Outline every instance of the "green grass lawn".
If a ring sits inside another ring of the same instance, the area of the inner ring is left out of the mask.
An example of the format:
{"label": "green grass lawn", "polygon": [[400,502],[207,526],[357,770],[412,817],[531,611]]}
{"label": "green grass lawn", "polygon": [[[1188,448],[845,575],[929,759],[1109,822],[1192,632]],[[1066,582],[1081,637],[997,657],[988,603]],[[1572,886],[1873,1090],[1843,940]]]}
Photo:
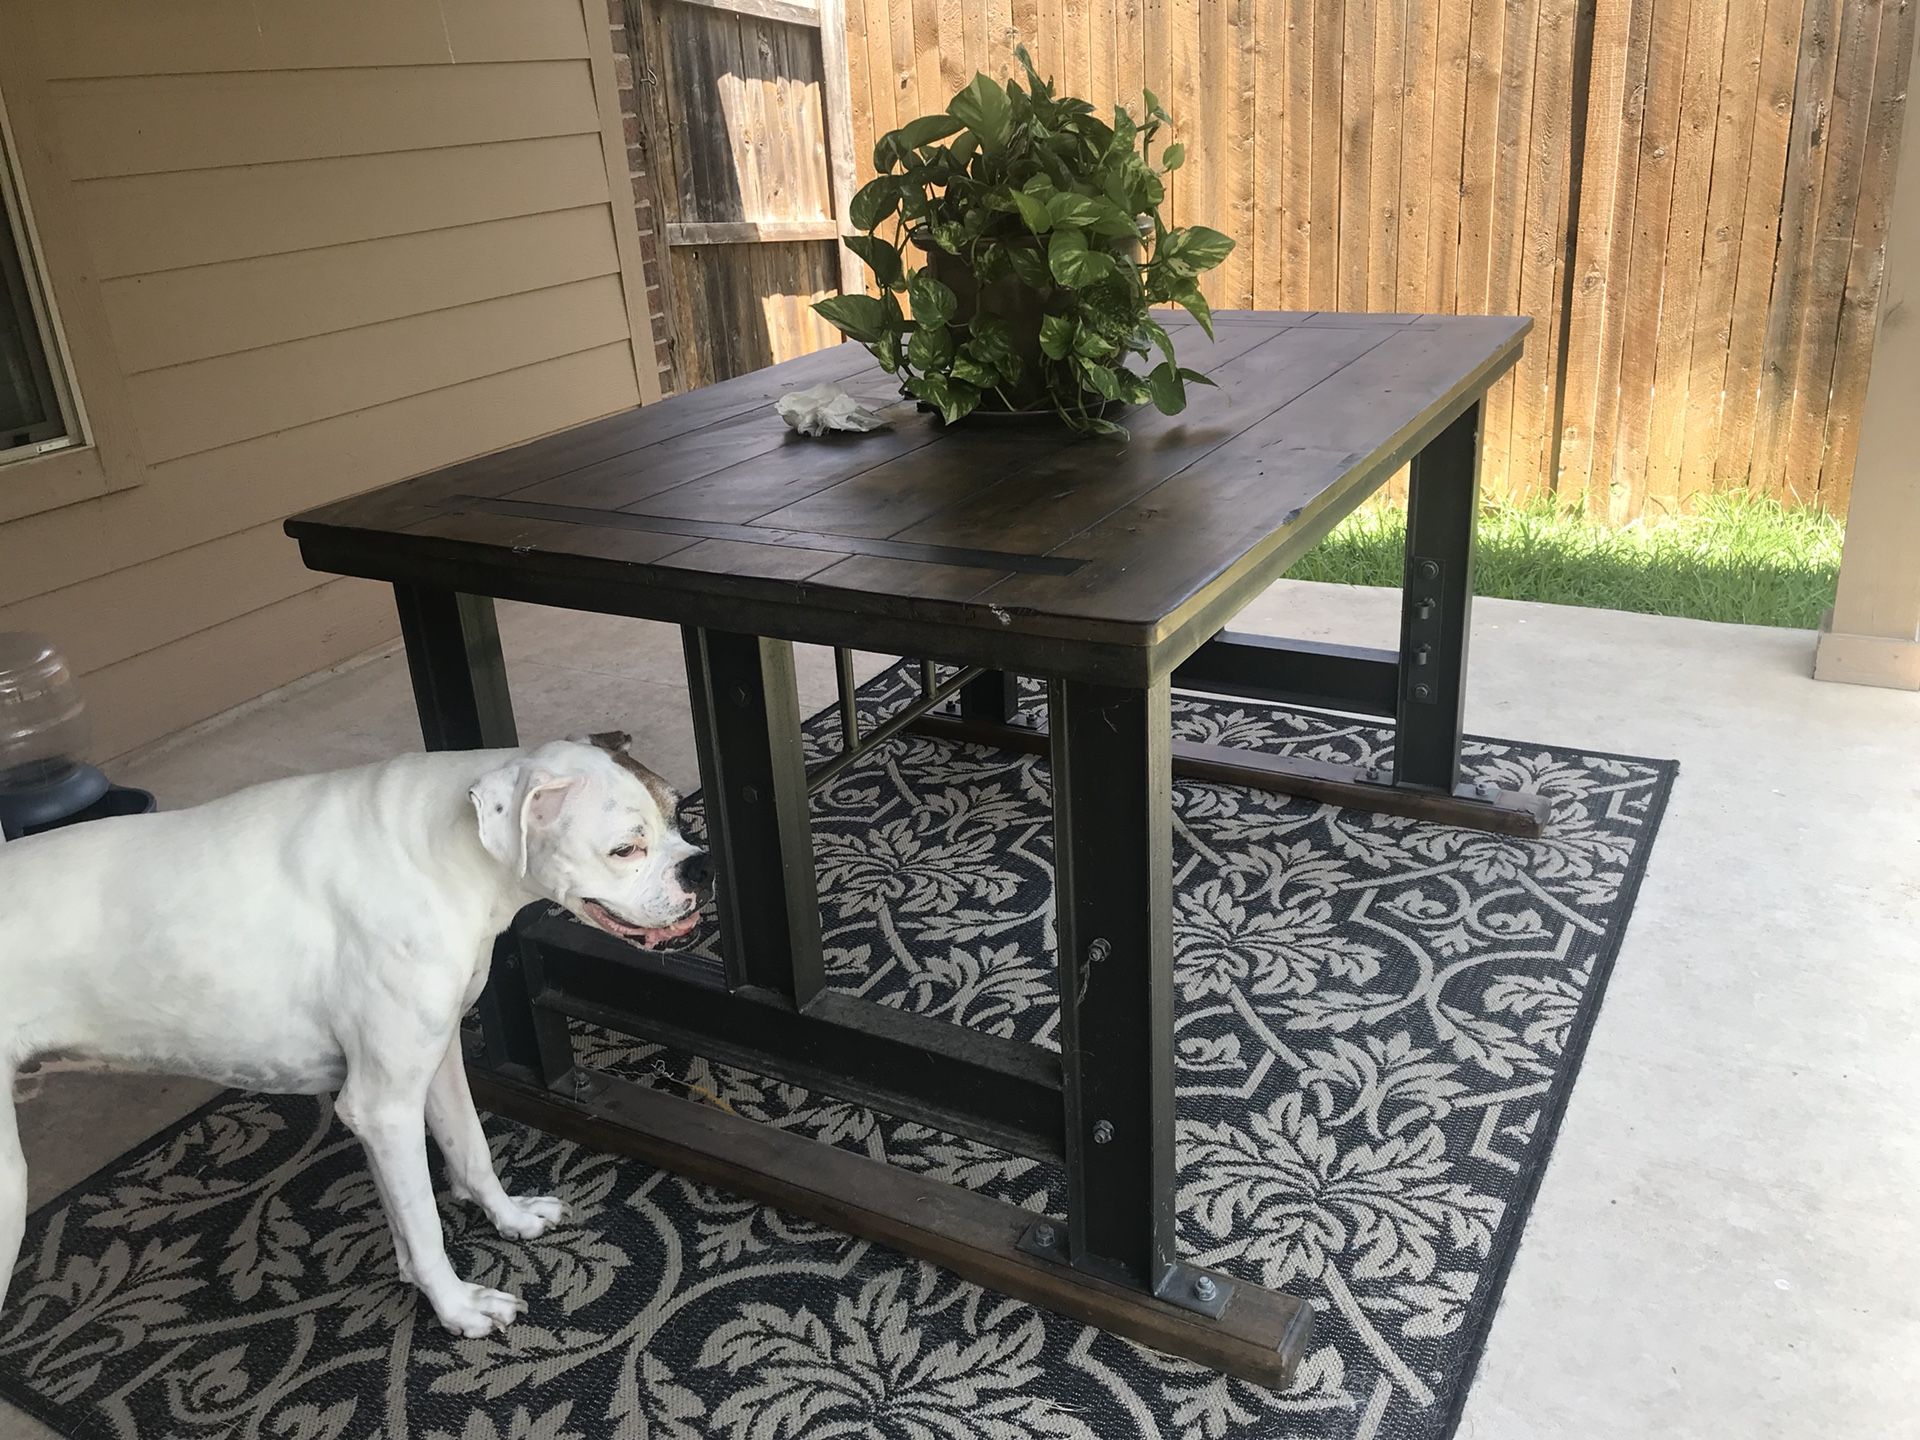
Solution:
{"label": "green grass lawn", "polygon": [[[1841,522],[1821,512],[1738,496],[1713,498],[1696,513],[1614,528],[1550,504],[1490,505],[1483,510],[1479,527],[1475,591],[1479,595],[1755,624],[1814,629],[1834,597],[1844,532]],[[1355,513],[1289,571],[1293,578],[1365,585],[1399,585],[1406,513],[1399,507],[1376,506]]]}

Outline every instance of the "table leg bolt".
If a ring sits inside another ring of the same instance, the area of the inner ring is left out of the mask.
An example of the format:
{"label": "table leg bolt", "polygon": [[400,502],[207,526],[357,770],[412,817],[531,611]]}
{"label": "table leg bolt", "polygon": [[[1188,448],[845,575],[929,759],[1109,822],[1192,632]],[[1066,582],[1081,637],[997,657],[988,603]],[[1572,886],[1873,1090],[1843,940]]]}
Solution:
{"label": "table leg bolt", "polygon": [[1096,1144],[1104,1145],[1112,1141],[1114,1134],[1114,1128],[1111,1122],[1103,1119],[1097,1122],[1093,1130],[1093,1138]]}
{"label": "table leg bolt", "polygon": [[1174,1263],[1166,1266],[1154,1288],[1156,1297],[1167,1303],[1217,1320],[1221,1318],[1233,1296],[1234,1288],[1233,1282],[1222,1280],[1184,1264]]}
{"label": "table leg bolt", "polygon": [[1032,1233],[1033,1242],[1041,1248],[1051,1249],[1057,1242],[1058,1237],[1054,1225],[1043,1223],[1036,1226]]}

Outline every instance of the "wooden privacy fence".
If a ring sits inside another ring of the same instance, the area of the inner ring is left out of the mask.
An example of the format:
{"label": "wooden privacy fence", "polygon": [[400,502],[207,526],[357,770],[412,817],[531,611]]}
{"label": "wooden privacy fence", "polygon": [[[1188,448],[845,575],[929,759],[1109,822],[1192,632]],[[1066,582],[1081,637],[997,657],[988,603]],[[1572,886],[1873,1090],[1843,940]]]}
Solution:
{"label": "wooden privacy fence", "polygon": [[977,69],[1006,76],[1020,40],[1063,88],[1104,106],[1153,88],[1177,119],[1189,158],[1170,186],[1171,219],[1216,225],[1241,243],[1204,287],[1214,306],[1531,314],[1537,323],[1522,370],[1490,399],[1486,490],[1526,497],[1550,491],[1617,520],[1674,509],[1710,490],[1742,490],[1844,510],[1873,340],[1889,197],[1913,42],[1913,0],[845,0],[853,143],[865,180],[876,135],[944,103]]}
{"label": "wooden privacy fence", "polygon": [[811,303],[859,281],[858,261],[838,243],[854,170],[845,85],[847,24],[840,0],[623,0],[616,10],[630,67],[628,130],[647,173],[635,176],[643,230],[664,241],[664,265],[657,267],[674,389],[691,388],[838,342],[840,334],[810,309]]}

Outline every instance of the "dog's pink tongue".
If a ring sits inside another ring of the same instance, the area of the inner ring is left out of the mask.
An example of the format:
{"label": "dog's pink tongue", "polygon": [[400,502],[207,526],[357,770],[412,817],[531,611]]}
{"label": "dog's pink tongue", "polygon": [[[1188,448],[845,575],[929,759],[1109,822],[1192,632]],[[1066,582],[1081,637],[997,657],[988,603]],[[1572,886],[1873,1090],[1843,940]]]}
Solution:
{"label": "dog's pink tongue", "polygon": [[642,932],[642,937],[646,944],[650,946],[659,944],[667,940],[681,937],[691,932],[698,923],[698,912],[691,912],[680,920],[668,926],[655,929],[647,929]]}

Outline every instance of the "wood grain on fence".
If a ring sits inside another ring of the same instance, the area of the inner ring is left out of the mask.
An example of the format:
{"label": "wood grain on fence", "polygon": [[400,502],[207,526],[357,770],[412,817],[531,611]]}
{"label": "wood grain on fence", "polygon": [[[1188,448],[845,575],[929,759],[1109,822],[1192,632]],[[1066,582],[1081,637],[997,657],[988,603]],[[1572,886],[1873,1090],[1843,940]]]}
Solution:
{"label": "wood grain on fence", "polygon": [[1044,73],[1104,108],[1153,88],[1175,116],[1189,159],[1170,187],[1170,218],[1225,229],[1240,246],[1203,286],[1216,307],[1527,313],[1537,322],[1523,366],[1487,402],[1485,488],[1491,494],[1557,496],[1618,521],[1668,511],[1729,488],[1844,508],[1882,281],[1880,252],[1914,38],[1915,0],[847,0],[853,127],[863,168],[879,133],[943,104],[973,73],[1016,74],[1012,46],[1025,42]]}

